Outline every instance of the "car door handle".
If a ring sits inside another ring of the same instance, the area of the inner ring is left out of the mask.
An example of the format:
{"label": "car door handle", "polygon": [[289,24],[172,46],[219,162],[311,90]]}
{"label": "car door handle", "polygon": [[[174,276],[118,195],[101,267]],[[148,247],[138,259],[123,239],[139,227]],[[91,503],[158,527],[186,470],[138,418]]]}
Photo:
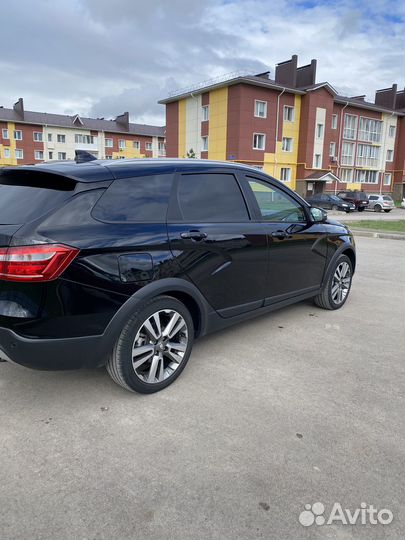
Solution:
{"label": "car door handle", "polygon": [[281,239],[285,239],[290,237],[292,235],[290,235],[285,231],[279,230],[277,231],[273,231],[271,234],[272,237],[274,238]]}
{"label": "car door handle", "polygon": [[180,235],[182,239],[190,239],[195,241],[199,241],[203,240],[207,238],[207,234],[203,232],[196,230],[192,230],[190,231],[181,233]]}

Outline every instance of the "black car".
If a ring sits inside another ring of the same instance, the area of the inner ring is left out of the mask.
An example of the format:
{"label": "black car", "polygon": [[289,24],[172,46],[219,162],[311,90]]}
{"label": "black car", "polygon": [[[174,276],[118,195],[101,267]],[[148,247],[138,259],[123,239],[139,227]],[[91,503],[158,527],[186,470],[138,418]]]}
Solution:
{"label": "black car", "polygon": [[352,203],[343,201],[342,199],[335,195],[323,194],[319,194],[313,196],[306,199],[311,205],[325,209],[337,210],[342,211],[348,213],[355,210],[355,205]]}
{"label": "black car", "polygon": [[54,370],[105,366],[115,382],[130,390],[148,393],[158,391],[173,382],[185,367],[195,339],[214,331],[301,300],[313,298],[320,307],[332,310],[342,307],[349,294],[356,261],[353,237],[345,225],[328,220],[323,210],[314,208],[281,183],[253,168],[236,164],[203,160],[140,160],[99,161],[77,164],[71,162],[2,168],[0,175],[0,357],[31,368]]}
{"label": "black car", "polygon": [[365,192],[357,190],[348,190],[344,191],[337,192],[337,196],[345,202],[354,204],[356,209],[360,212],[364,211],[369,205],[368,198],[367,194]]}

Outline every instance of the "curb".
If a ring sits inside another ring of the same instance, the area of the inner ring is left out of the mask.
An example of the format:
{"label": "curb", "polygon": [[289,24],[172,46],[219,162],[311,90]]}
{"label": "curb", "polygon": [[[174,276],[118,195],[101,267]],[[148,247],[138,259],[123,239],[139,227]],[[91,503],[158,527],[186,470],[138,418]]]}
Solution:
{"label": "curb", "polygon": [[399,233],[391,233],[371,231],[364,230],[358,229],[350,229],[352,233],[356,236],[360,236],[376,238],[387,239],[401,240],[405,240],[405,234]]}

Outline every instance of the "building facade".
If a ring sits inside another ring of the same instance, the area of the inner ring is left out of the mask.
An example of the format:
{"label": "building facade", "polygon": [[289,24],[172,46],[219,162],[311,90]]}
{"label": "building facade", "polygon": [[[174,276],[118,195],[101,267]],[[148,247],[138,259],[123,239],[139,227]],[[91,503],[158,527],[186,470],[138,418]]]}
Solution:
{"label": "building facade", "polygon": [[168,157],[184,157],[193,153],[197,157],[242,162],[262,169],[305,196],[318,192],[336,192],[343,189],[360,189],[371,192],[392,193],[395,198],[402,198],[404,189],[405,119],[405,94],[394,85],[390,88],[376,91],[375,103],[366,102],[365,96],[348,97],[340,96],[330,83],[316,83],[316,60],[305,66],[298,67],[298,59],[295,54],[290,60],[277,64],[273,81],[268,72],[252,76],[238,76],[179,93],[160,101],[166,108],[166,144]]}
{"label": "building facade", "polygon": [[25,111],[23,101],[21,97],[12,109],[0,108],[0,165],[12,165],[33,164],[45,161],[75,159],[75,150],[86,150],[101,159],[136,158],[149,157],[165,157],[165,127],[129,123],[129,116],[127,112],[113,120],[85,118],[78,115],[72,116]]}

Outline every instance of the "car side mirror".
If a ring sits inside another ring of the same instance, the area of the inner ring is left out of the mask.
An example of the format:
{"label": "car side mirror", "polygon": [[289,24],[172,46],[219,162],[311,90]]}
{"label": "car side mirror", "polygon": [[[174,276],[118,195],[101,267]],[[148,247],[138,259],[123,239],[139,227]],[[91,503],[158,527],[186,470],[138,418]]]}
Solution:
{"label": "car side mirror", "polygon": [[325,222],[327,218],[327,212],[324,210],[320,208],[316,207],[311,207],[310,209],[310,213],[312,221],[322,223],[320,222]]}

